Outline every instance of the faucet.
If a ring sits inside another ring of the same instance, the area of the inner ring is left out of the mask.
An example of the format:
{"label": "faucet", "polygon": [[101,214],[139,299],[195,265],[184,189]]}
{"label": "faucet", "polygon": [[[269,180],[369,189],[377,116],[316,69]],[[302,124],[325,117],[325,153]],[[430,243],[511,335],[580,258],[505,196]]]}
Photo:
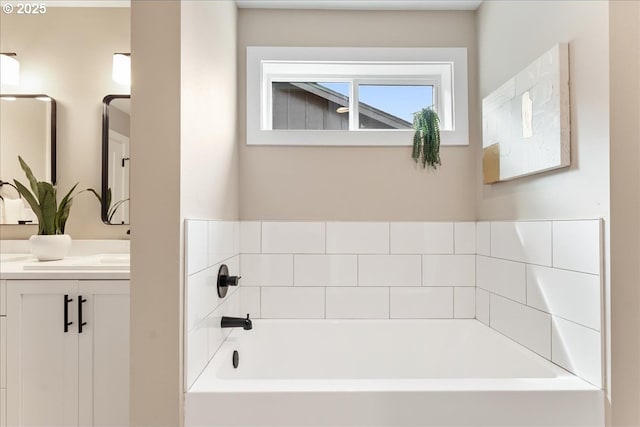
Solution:
{"label": "faucet", "polygon": [[252,330],[252,322],[250,318],[248,312],[246,318],[241,318],[222,316],[221,321],[221,328],[241,327],[245,330]]}

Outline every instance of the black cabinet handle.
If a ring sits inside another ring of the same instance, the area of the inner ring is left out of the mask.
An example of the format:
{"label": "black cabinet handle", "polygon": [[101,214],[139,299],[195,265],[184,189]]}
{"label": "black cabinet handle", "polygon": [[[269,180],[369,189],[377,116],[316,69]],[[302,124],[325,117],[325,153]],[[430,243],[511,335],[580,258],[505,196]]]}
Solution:
{"label": "black cabinet handle", "polygon": [[83,314],[82,310],[83,306],[83,303],[87,301],[87,299],[83,298],[82,295],[79,295],[78,302],[78,321],[79,325],[78,328],[78,333],[82,333],[83,332],[83,328],[87,323],[88,322],[83,322]]}
{"label": "black cabinet handle", "polygon": [[68,304],[74,300],[67,295],[69,294],[65,294],[64,297],[64,333],[68,332],[68,326],[72,325],[74,323],[68,321]]}

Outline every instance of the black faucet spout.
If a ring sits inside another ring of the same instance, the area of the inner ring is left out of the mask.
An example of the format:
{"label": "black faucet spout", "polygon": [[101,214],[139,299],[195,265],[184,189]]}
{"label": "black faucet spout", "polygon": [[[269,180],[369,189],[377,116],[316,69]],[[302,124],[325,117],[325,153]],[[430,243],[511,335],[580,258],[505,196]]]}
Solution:
{"label": "black faucet spout", "polygon": [[245,330],[252,330],[252,322],[248,313],[246,318],[240,318],[223,316],[221,319],[221,328],[241,327]]}

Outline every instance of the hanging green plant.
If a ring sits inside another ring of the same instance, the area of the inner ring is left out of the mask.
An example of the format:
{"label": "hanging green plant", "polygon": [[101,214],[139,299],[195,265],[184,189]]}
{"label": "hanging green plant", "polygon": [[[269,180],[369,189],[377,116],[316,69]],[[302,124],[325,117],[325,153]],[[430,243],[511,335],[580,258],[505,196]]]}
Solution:
{"label": "hanging green plant", "polygon": [[414,114],[413,128],[414,129],[412,157],[417,163],[420,162],[423,168],[429,167],[436,169],[441,163],[439,154],[440,146],[440,137],[439,118],[437,114],[430,106]]}

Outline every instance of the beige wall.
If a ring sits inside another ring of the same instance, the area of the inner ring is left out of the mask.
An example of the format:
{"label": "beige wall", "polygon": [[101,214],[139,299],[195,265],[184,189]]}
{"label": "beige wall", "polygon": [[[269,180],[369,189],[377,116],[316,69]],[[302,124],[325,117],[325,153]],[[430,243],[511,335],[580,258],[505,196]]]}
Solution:
{"label": "beige wall", "polygon": [[611,145],[610,149],[611,191],[611,290],[612,344],[611,419],[614,426],[640,426],[640,263],[640,172],[638,168],[640,161],[640,1],[612,1],[610,5],[610,95]]}
{"label": "beige wall", "polygon": [[[18,156],[21,156],[30,167],[35,176],[40,180],[47,179],[47,174],[50,170],[50,157],[45,154],[49,149],[50,131],[49,120],[51,104],[31,98],[12,101],[0,100],[0,179],[13,183],[14,178],[28,186],[27,179],[19,164]],[[0,194],[14,198],[18,197],[16,190],[2,186]]]}
{"label": "beige wall", "polygon": [[110,102],[109,113],[109,129],[119,133],[120,134],[125,136],[130,137],[130,125],[131,119],[129,114],[115,107],[124,102],[129,103],[131,102],[126,99],[117,99]]}
{"label": "beige wall", "polygon": [[[126,8],[50,8],[42,15],[0,14],[0,52],[17,52],[21,68],[21,81],[18,87],[2,87],[3,93],[46,93],[57,100],[58,188],[65,193],[75,182],[80,182],[79,188],[101,188],[101,118],[103,97],[108,94],[125,93],[127,89],[111,80],[113,52],[128,52],[130,44],[130,10]],[[99,203],[89,192],[74,198],[74,204],[66,231],[75,239],[127,238],[127,226],[110,226],[102,224]],[[1,226],[0,239],[24,239],[37,232],[36,226]]]}
{"label": "beige wall", "polygon": [[[240,218],[245,219],[387,220],[457,220],[474,219],[474,186],[475,166],[473,145],[478,143],[476,103],[476,49],[474,12],[396,12],[256,10],[240,9],[238,25],[238,48],[239,80],[238,84],[240,163]],[[274,147],[246,146],[246,46],[271,46],[420,47],[467,47],[469,66],[469,95],[471,131],[471,147],[443,147],[441,151],[442,167],[436,172],[426,172],[417,168],[410,156],[410,147]]]}
{"label": "beige wall", "polygon": [[481,219],[540,219],[609,217],[609,177],[608,66],[608,3],[603,1],[485,1],[478,12],[478,70],[479,104],[483,98],[558,42],[569,42],[571,121],[571,167],[495,185],[482,185],[480,162],[482,157],[478,143],[475,160],[478,172],[475,180],[477,192],[477,216]]}
{"label": "beige wall", "polygon": [[181,206],[183,218],[222,219],[230,220],[239,219],[237,125],[236,8],[234,3],[226,1],[220,2],[183,1],[181,47],[182,59],[181,126]]}
{"label": "beige wall", "polygon": [[131,44],[132,63],[131,134],[136,143],[131,145],[131,157],[136,159],[136,167],[131,168],[131,201],[130,214],[132,235],[131,246],[131,426],[166,427],[180,426],[182,422],[182,272],[180,205],[180,8],[179,2],[163,1],[134,1],[131,8],[132,30]]}
{"label": "beige wall", "polygon": [[132,140],[131,155],[138,159],[131,177],[132,266],[131,331],[131,426],[176,427],[183,424],[183,329],[184,265],[183,224],[185,218],[238,219],[238,192],[236,134],[236,8],[233,2],[169,1],[132,1]]}

